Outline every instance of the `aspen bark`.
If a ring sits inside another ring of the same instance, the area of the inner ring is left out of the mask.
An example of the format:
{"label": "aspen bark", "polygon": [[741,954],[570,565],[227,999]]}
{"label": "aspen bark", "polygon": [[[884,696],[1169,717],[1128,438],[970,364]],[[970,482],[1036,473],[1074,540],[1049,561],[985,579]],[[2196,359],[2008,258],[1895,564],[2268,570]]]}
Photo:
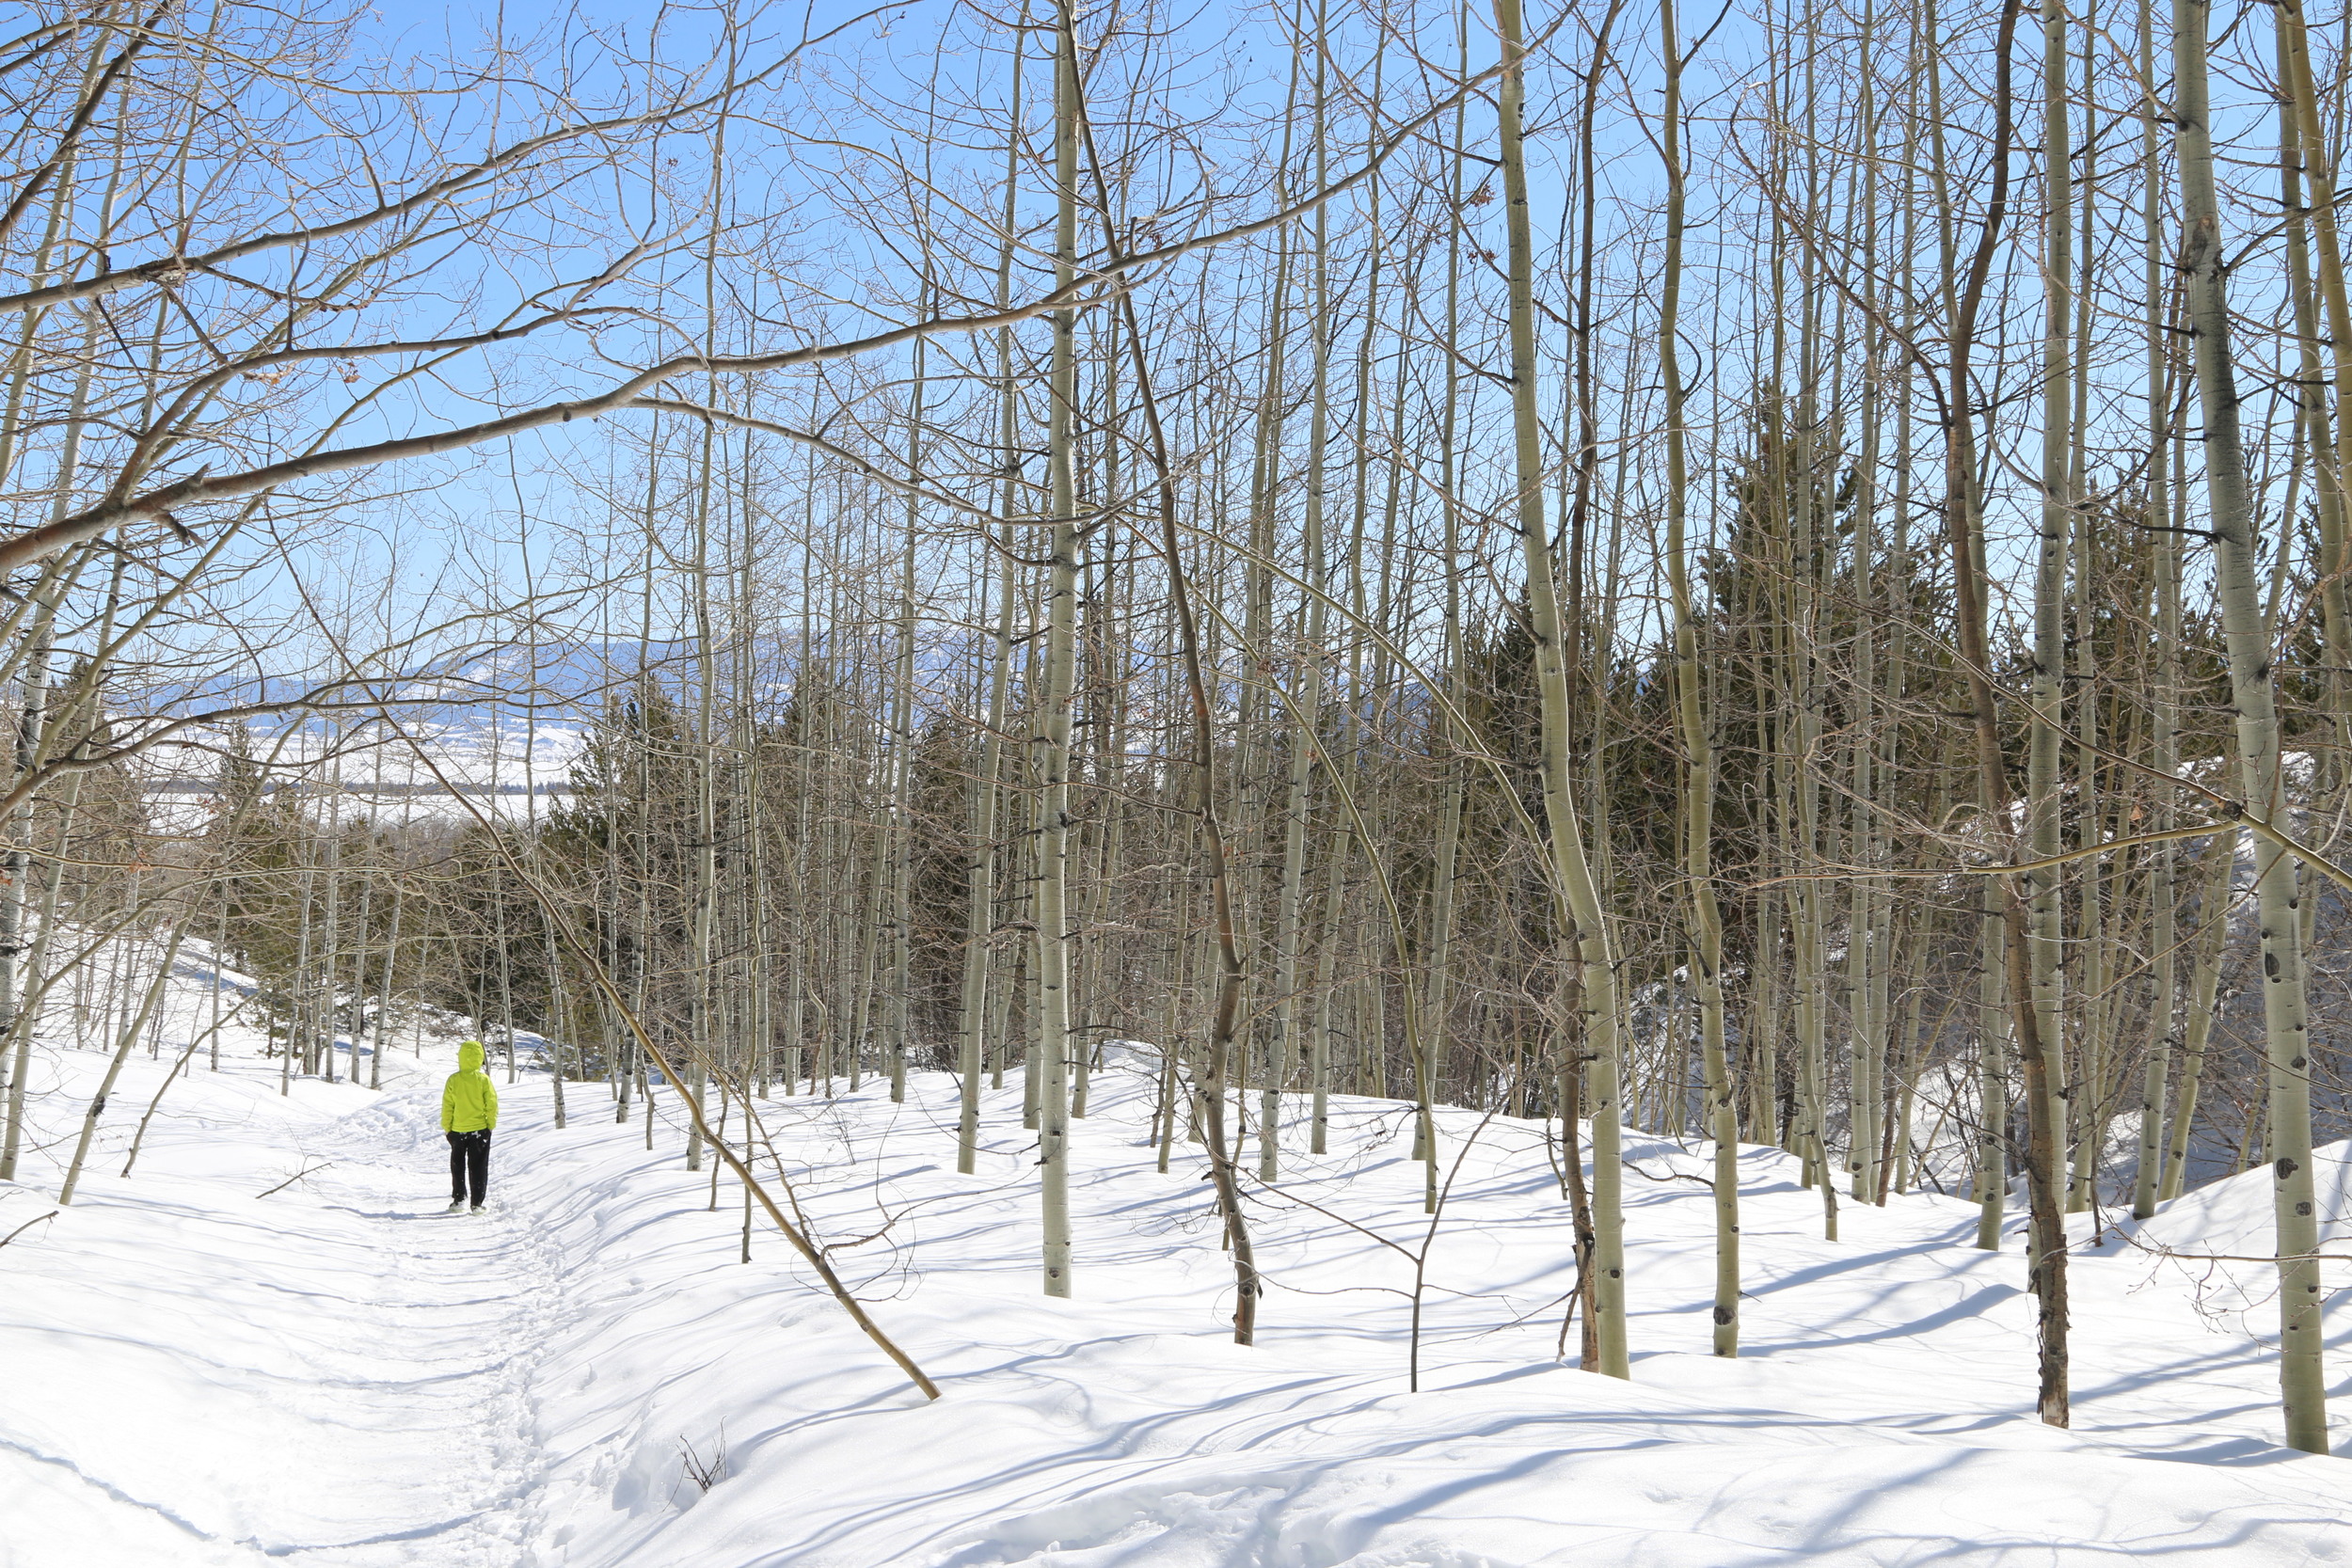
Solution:
{"label": "aspen bark", "polygon": [[[916,558],[920,509],[912,488],[906,498],[892,714],[891,897],[892,962],[889,1095],[895,1104],[905,1101],[913,984],[914,864],[914,799]],[[920,341],[914,346],[906,465],[911,475],[921,475],[928,345]]]}
{"label": "aspen bark", "polygon": [[[2007,214],[2014,102],[2010,65],[2019,8],[2004,7],[1995,33],[1995,122],[1993,184],[1977,243],[1963,275],[1948,263],[1946,268],[1950,345],[1941,414],[1946,425],[1945,520],[1952,562],[1959,652],[1970,698],[1979,816],[1990,834],[2006,815],[2012,800],[1994,688],[1987,626],[1987,578],[1974,436],[1975,398],[1970,353],[1986,283]],[[1988,945],[1997,944],[1999,970],[1987,966],[1985,984],[2001,987],[2022,1077],[2027,1126],[2024,1162],[2029,1207],[2028,1281],[2036,1300],[2039,1372],[2037,1409],[2045,1424],[2063,1426],[2070,1420],[2066,1243],[2058,1177],[2060,1163],[2050,1050],[2035,1001],[2028,952],[2030,926],[2021,887],[1988,887]],[[1990,1124],[1998,1097],[1989,1096],[1984,1117]],[[1992,1227],[1989,1213],[1980,1224],[1980,1245]]]}
{"label": "aspen bark", "polygon": [[[1047,446],[1051,533],[1042,696],[1039,705],[1036,935],[1039,1007],[1039,1132],[1044,1293],[1060,1297],[1072,1294],[1072,1240],[1069,1206],[1070,927],[1067,884],[1071,835],[1070,742],[1074,680],[1078,538],[1073,427],[1076,398],[1075,310],[1053,313]],[[1060,0],[1056,12],[1055,166],[1057,207],[1055,247],[1057,287],[1068,287],[1076,273],[1079,86],[1074,13],[1069,0]]]}
{"label": "aspen bark", "polygon": [[[2235,721],[2240,784],[2248,807],[2273,820],[2287,816],[2271,655],[2272,630],[2259,600],[2254,510],[2241,440],[2209,113],[2205,0],[2174,0],[2175,148],[2184,230],[2178,263],[2184,276],[2204,442],[2206,486]],[[2312,1169],[2308,1005],[2294,862],[2272,841],[2257,839],[2255,873],[2268,1079],[2268,1155],[2273,1166],[2280,1320],[2280,1377],[2287,1445],[2307,1451],[2328,1451],[2320,1310],[2319,1225]]]}
{"label": "aspen bark", "polygon": [[[2170,357],[2166,340],[2166,258],[2162,245],[2158,113],[2154,96],[2155,21],[2152,0],[2137,0],[2137,58],[2141,79],[2151,87],[2141,107],[2143,311],[2146,341],[2146,414],[2149,451],[2145,494],[2153,568],[2155,656],[2151,713],[2151,761],[2160,775],[2177,770],[2181,673],[2181,534],[2172,528],[2168,474]],[[2186,1059],[2182,1050],[2177,919],[2180,876],[2176,846],[2165,842],[2152,849],[2150,947],[2152,976],[2148,1058],[2142,1072],[2138,1159],[2133,1211],[2136,1219],[2152,1217],[2164,1186],[2167,1073]],[[2152,819],[2155,832],[2175,826],[2175,796],[2160,785]],[[2192,1093],[2185,1079],[2180,1093]]]}
{"label": "aspen bark", "polygon": [[165,947],[160,970],[145,990],[135,1015],[125,1022],[118,1037],[116,1051],[84,1116],[75,1148],[64,1176],[57,1201],[61,1207],[71,1205],[97,1130],[124,1063],[165,993],[193,911],[192,908],[181,914]]}
{"label": "aspen bark", "polygon": [[1738,1354],[1740,1284],[1739,1145],[1737,1109],[1726,1049],[1723,971],[1723,924],[1711,861],[1715,784],[1715,745],[1702,706],[1703,680],[1689,568],[1685,402],[1678,351],[1687,176],[1681,154],[1681,49],[1673,0],[1660,0],[1660,37],[1666,81],[1660,140],[1667,176],[1665,243],[1658,333],[1665,407],[1667,524],[1666,556],[1672,601],[1676,709],[1683,758],[1683,866],[1691,921],[1689,951],[1692,989],[1698,1004],[1707,1132],[1714,1146],[1715,1282],[1712,1312],[1712,1354],[1729,1358]]}
{"label": "aspen bark", "polygon": [[2160,1201],[2180,1197],[2185,1185],[2233,906],[2238,834],[2234,829],[2217,832],[2204,850],[2206,881],[2199,909],[2199,929],[2191,940],[2191,975],[2183,1022],[2177,1093],[2170,1121]]}
{"label": "aspen bark", "polygon": [[[0,868],[0,1050],[13,1049],[8,1067],[6,1130],[0,1136],[0,1180],[15,1178],[22,1144],[26,1079],[30,1071],[32,1033],[29,1019],[19,1019],[22,990],[20,970],[29,858],[21,842],[30,828],[30,801],[0,822],[8,841]],[[56,609],[54,589],[40,599],[26,635],[31,644],[24,667],[12,760],[15,777],[24,779],[38,766],[42,747],[49,680],[50,645]]]}
{"label": "aspen bark", "polygon": [[[1328,372],[1331,338],[1327,208],[1317,209],[1310,277],[1311,348],[1310,436],[1305,476],[1304,576],[1311,591],[1300,608],[1300,631],[1293,662],[1299,696],[1292,703],[1287,776],[1282,806],[1283,853],[1277,910],[1277,1037],[1268,1053],[1268,1070],[1261,1090],[1258,1178],[1270,1182],[1279,1175],[1282,1094],[1298,1060],[1302,1010],[1301,967],[1313,771],[1323,701],[1326,622],[1324,598],[1326,467],[1328,435]],[[1319,51],[1315,56],[1314,180],[1319,188],[1326,179],[1325,59]]]}
{"label": "aspen bark", "polygon": [[1506,208],[1511,385],[1517,487],[1516,508],[1541,705],[1543,791],[1552,881],[1578,951],[1593,1155],[1594,1289],[1592,1310],[1601,1373],[1629,1377],[1625,1302],[1617,982],[1606,917],[1586,851],[1574,794],[1575,755],[1565,637],[1545,505],[1535,380],[1538,372],[1533,308],[1533,249],[1523,144],[1524,41],[1518,0],[1495,0],[1497,33],[1506,61],[1499,95],[1500,150]]}
{"label": "aspen bark", "polygon": [[[2042,413],[2038,566],[2035,578],[2027,784],[2028,846],[2033,860],[2052,860],[2062,851],[2058,768],[2063,720],[2064,614],[2069,532],[2072,522],[2071,455],[2072,212],[2067,102],[2066,13],[2064,0],[2044,0],[2042,76],[2043,249],[2044,304],[2041,373]],[[2060,867],[2049,867],[2019,878],[2030,918],[2028,948],[2032,1000],[2042,1038],[2061,1070],[2052,1075],[2062,1084],[2064,1024],[2061,981],[2065,944]],[[2079,1086],[2079,1072],[2071,1087],[2059,1086],[2052,1114],[2063,1138],[2067,1096]]]}
{"label": "aspen bark", "polygon": [[[979,1132],[980,1077],[992,1036],[989,1025],[997,861],[998,797],[1012,657],[1012,620],[1016,600],[1010,538],[999,552],[996,622],[989,657],[987,722],[977,776],[973,784],[973,858],[967,882],[969,904],[960,1010],[959,1071],[961,1079],[958,1139],[958,1170],[964,1175],[975,1172]],[[1012,512],[1017,474],[1014,443],[1015,401],[1011,379],[1009,328],[999,337],[997,348],[1000,410],[999,443],[1006,467],[1000,490],[1005,512]],[[999,296],[1009,292],[1014,198],[1013,170],[1008,169],[1006,245],[1000,254]],[[1015,99],[1017,107],[1019,71],[1015,71]]]}

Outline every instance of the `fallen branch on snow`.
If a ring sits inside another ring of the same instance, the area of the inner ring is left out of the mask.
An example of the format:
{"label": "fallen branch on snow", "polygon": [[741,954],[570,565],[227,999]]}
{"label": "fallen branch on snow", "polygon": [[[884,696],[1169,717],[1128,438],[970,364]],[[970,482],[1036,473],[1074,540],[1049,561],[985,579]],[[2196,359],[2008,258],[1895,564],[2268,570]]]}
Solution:
{"label": "fallen branch on snow", "polygon": [[49,1212],[27,1221],[14,1228],[5,1237],[0,1237],[0,1247],[4,1247],[25,1230],[34,1226],[55,1218],[59,1211],[54,1210]]}
{"label": "fallen branch on snow", "polygon": [[333,1162],[326,1162],[317,1165],[306,1168],[275,1186],[256,1196],[256,1199],[264,1198],[313,1174],[332,1167]]}

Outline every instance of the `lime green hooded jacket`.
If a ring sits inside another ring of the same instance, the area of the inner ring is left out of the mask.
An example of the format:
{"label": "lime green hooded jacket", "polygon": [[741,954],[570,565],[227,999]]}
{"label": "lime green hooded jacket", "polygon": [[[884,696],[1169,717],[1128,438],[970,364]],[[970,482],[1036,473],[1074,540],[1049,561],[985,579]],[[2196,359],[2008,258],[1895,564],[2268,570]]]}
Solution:
{"label": "lime green hooded jacket", "polygon": [[498,1097],[494,1084],[483,1069],[485,1053],[479,1041],[463,1041],[459,1051],[459,1070],[447,1078],[441,1107],[441,1126],[445,1132],[464,1132],[495,1128],[498,1118]]}

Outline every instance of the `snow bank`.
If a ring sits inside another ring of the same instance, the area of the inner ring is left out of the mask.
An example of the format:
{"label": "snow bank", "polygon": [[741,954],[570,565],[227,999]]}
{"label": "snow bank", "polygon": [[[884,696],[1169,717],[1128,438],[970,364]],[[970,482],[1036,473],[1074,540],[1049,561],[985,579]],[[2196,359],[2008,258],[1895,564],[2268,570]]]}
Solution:
{"label": "snow bank", "polygon": [[[2275,1257],[2274,1172],[2267,1164],[2185,1194],[2145,1223],[2122,1227],[2122,1239],[2152,1262],[2166,1290],[2185,1297],[2218,1329],[2265,1344],[2274,1343],[2278,1334],[2277,1269],[2266,1260]],[[2352,1249],[2352,1140],[2320,1148],[2313,1154],[2314,1198],[2324,1248],[2342,1256]],[[2352,1269],[2340,1261],[2322,1263],[2324,1280],[2336,1293],[2330,1327],[2344,1311],[2342,1287],[2352,1282]],[[2328,1339],[2341,1347],[2344,1336],[2337,1329]]]}
{"label": "snow bank", "polygon": [[[2273,1200],[2276,1177],[2267,1164],[2185,1194],[2138,1228],[2141,1241],[2189,1254],[2275,1256]],[[2314,1149],[2312,1175],[2324,1244],[2352,1240],[2352,1140]]]}
{"label": "snow bank", "polygon": [[[1075,1137],[1076,1299],[1039,1294],[1032,1138],[1019,1130],[1017,1086],[992,1092],[979,1172],[953,1171],[954,1084],[920,1074],[896,1107],[882,1087],[757,1108],[810,1221],[877,1316],[946,1390],[925,1402],[762,1227],[744,1264],[740,1192],[681,1167],[682,1140],[663,1101],[650,1153],[642,1121],[615,1124],[600,1085],[568,1085],[573,1125],[557,1132],[543,1074],[506,1087],[489,1216],[444,1218],[437,1062],[389,1059],[386,1092],[299,1082],[289,1098],[241,1035],[222,1064],[171,1086],[133,1179],[119,1180],[120,1147],[169,1062],[138,1057],[106,1119],[111,1144],[72,1209],[0,1250],[0,1561],[13,1568],[262,1562],[626,1568],[1517,1568],[1546,1564],[2054,1564],[2147,1555],[2195,1564],[2311,1564],[2351,1557],[2352,1467],[2277,1449],[2272,1365],[2259,1338],[2220,1331],[2141,1254],[2082,1258],[2075,1271],[2077,1430],[2059,1433],[2032,1421],[2031,1318],[2018,1254],[1975,1251],[1972,1208],[1932,1196],[1843,1212],[1841,1243],[1820,1241],[1820,1204],[1774,1151],[1745,1151],[1746,1355],[1733,1363],[1706,1355],[1711,1225],[1698,1156],[1629,1133],[1633,1381],[1601,1380],[1554,1362],[1570,1239],[1540,1126],[1448,1112],[1441,1126],[1454,1188],[1429,1250],[1419,1391],[1409,1388],[1411,1258],[1430,1237],[1404,1114],[1379,1101],[1335,1101],[1331,1156],[1299,1157],[1251,1214],[1272,1284],[1255,1349],[1230,1343],[1231,1285],[1195,1147],[1163,1178],[1143,1140],[1153,1085],[1139,1053],[1101,1075]],[[39,1212],[101,1057],[66,1050],[41,1067],[73,1090],[44,1101],[43,1149],[0,1201],[0,1231]]]}

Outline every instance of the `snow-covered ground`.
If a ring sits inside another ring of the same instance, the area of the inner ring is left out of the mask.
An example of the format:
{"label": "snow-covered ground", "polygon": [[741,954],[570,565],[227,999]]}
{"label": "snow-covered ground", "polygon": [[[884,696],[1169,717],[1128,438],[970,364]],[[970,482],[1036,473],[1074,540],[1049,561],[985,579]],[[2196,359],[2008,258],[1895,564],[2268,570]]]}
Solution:
{"label": "snow-covered ground", "polygon": [[[1634,1135],[1630,1207],[1633,1381],[1583,1375],[1554,1361],[1569,1236],[1539,1126],[1449,1113],[1445,1149],[1460,1163],[1427,1259],[1421,1392],[1406,1388],[1413,1259],[1428,1232],[1404,1117],[1377,1101],[1338,1101],[1330,1157],[1306,1160],[1253,1212],[1272,1286],[1255,1349],[1230,1343],[1231,1284],[1194,1148],[1163,1178],[1143,1142],[1150,1086],[1138,1066],[1114,1061],[1076,1132],[1077,1298],[1040,1294],[1031,1151],[1012,1085],[987,1098],[989,1142],[977,1176],[954,1173],[951,1081],[921,1075],[896,1107],[878,1082],[835,1101],[777,1100],[760,1111],[803,1204],[879,1319],[945,1390],[924,1402],[763,1227],[743,1264],[740,1192],[684,1169],[675,1119],[616,1126],[600,1085],[570,1085],[572,1125],[556,1131],[544,1074],[505,1088],[490,1214],[447,1218],[436,1110],[444,1047],[386,1061],[386,1091],[299,1081],[287,1098],[249,1033],[167,1091],[133,1177],[118,1177],[130,1134],[202,1006],[191,981],[160,1059],[134,1058],[75,1205],[0,1250],[0,1562],[14,1568],[250,1563],[923,1568],[1470,1568],[1473,1565],[2074,1564],[2130,1559],[2261,1566],[2352,1561],[2352,1464],[2281,1450],[2265,1317],[2221,1287],[2261,1269],[2168,1261],[2115,1241],[2075,1260],[2074,1431],[2032,1420],[2031,1317],[2018,1253],[1973,1249],[1973,1210],[1932,1196],[1843,1212],[1840,1243],[1820,1239],[1820,1205],[1775,1152],[1746,1153],[1746,1354],[1729,1363],[1707,1355],[1711,1217],[1696,1158]],[[103,1056],[71,1049],[43,1056],[40,1148],[0,1198],[0,1235],[44,1212]],[[2178,1250],[2238,1251],[2267,1198],[2262,1175],[2190,1197],[2152,1232]],[[2340,1398],[2348,1314],[2330,1316]],[[2347,1166],[2328,1165],[2340,1212]]]}

